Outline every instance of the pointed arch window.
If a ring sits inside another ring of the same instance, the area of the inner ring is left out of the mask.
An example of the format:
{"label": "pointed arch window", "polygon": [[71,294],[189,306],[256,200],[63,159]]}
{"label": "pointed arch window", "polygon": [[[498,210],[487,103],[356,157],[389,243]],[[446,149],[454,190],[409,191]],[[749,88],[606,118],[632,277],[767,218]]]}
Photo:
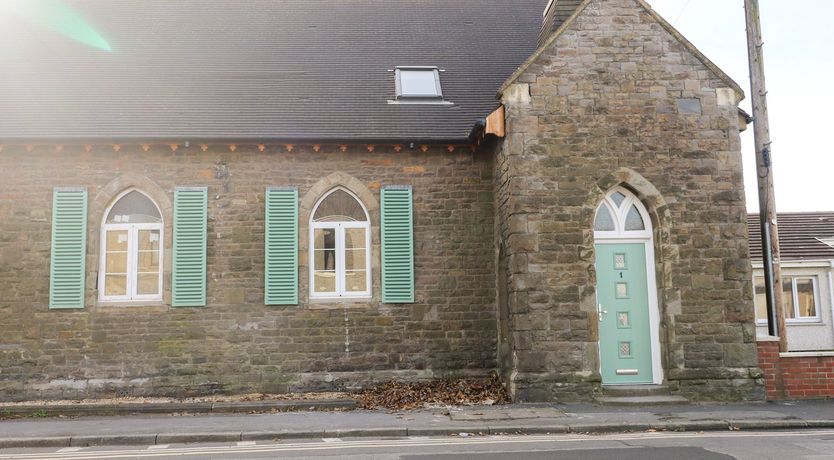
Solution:
{"label": "pointed arch window", "polygon": [[625,188],[617,187],[609,192],[597,208],[594,223],[595,237],[625,238],[634,237],[646,238],[651,236],[650,220],[645,208],[636,196]]}
{"label": "pointed arch window", "polygon": [[155,301],[162,300],[163,220],[158,206],[145,194],[135,189],[131,189],[121,194],[106,212],[101,229],[99,283],[100,301]]}
{"label": "pointed arch window", "polygon": [[354,194],[343,188],[337,188],[332,190],[319,200],[312,213],[310,228],[310,246],[311,298],[358,298],[371,296],[370,219],[364,206]]}

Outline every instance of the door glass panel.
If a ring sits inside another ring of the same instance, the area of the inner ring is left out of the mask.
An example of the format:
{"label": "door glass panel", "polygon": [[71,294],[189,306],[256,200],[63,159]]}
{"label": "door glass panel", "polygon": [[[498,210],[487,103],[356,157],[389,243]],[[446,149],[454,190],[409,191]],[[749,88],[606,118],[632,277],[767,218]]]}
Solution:
{"label": "door glass panel", "polygon": [[625,200],[626,196],[620,192],[615,192],[615,193],[611,195],[611,198],[616,204],[619,208],[621,206],[623,201]]}
{"label": "door glass panel", "polygon": [[160,230],[139,230],[138,239],[139,237],[138,246],[139,251],[158,251],[160,242]]}
{"label": "door glass panel", "polygon": [[602,205],[598,210],[595,220],[595,224],[594,226],[596,231],[616,231],[614,220],[611,214],[606,206]]}
{"label": "door glass panel", "polygon": [[631,323],[630,314],[627,312],[618,312],[617,315],[618,328],[624,329],[631,328]]}
{"label": "door glass panel", "polygon": [[127,275],[111,275],[109,274],[105,276],[105,295],[110,296],[127,296]]}
{"label": "door glass panel", "polygon": [[325,293],[336,292],[336,228],[323,228],[314,230],[314,265],[313,290],[317,293]]}
{"label": "door glass panel", "polygon": [[159,251],[140,251],[138,255],[138,271],[141,275],[141,273],[159,273]]}
{"label": "door glass panel", "polygon": [[345,287],[348,292],[363,292],[367,290],[367,270],[359,270],[357,271],[346,271],[345,276]]}
{"label": "door glass panel", "polygon": [[800,318],[812,318],[817,316],[814,294],[814,287],[812,279],[804,278],[806,279],[797,279],[795,280],[797,291],[797,305]]}
{"label": "door glass panel", "polygon": [[106,273],[111,274],[127,274],[127,252],[108,252],[106,256]]}
{"label": "door glass panel", "polygon": [[105,275],[105,281],[104,292],[106,296],[128,296],[127,286],[128,230],[114,230],[106,232]]}
{"label": "door glass panel", "polygon": [[345,228],[345,248],[348,249],[365,248],[366,240],[366,228]]}
{"label": "door glass panel", "polygon": [[620,299],[624,299],[629,297],[628,289],[628,284],[626,283],[617,283],[616,286],[616,298]]}
{"label": "door glass panel", "polygon": [[336,253],[336,228],[314,229],[314,270],[335,271]]}
{"label": "door glass panel", "polygon": [[632,357],[632,352],[631,343],[629,342],[620,342],[619,347],[619,354],[620,358],[628,358]]}
{"label": "door glass panel", "polygon": [[645,230],[645,225],[642,217],[636,207],[632,205],[626,218],[625,227],[625,231],[640,231]]}
{"label": "door glass panel", "polygon": [[138,274],[137,293],[139,295],[159,295],[159,277],[158,273],[153,273],[151,274]]}
{"label": "door glass panel", "polygon": [[345,270],[362,270],[366,269],[366,265],[367,259],[366,255],[366,251],[363,247],[362,249],[345,249]]}
{"label": "door glass panel", "polygon": [[336,292],[336,275],[335,271],[316,271],[314,274],[314,292],[321,293]]}
{"label": "door glass panel", "polygon": [[139,230],[138,235],[138,273],[159,273],[159,248],[160,230]]}
{"label": "door glass panel", "polygon": [[624,254],[619,253],[614,255],[614,268],[618,270],[622,270],[627,268],[626,261],[626,255]]}
{"label": "door glass panel", "polygon": [[128,247],[128,230],[111,230],[107,232],[106,242],[108,252],[119,251],[127,251]]}

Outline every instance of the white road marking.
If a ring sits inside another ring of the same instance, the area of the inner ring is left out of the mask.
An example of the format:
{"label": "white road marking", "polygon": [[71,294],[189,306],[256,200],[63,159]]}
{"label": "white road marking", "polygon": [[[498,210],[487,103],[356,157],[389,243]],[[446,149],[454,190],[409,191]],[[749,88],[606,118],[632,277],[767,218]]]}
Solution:
{"label": "white road marking", "polygon": [[257,445],[256,441],[239,441],[241,442],[237,442],[237,446],[242,447],[255,446]]}
{"label": "white road marking", "polygon": [[[314,451],[381,448],[460,446],[478,444],[485,445],[541,443],[546,442],[556,443],[579,442],[591,440],[598,441],[620,441],[642,439],[726,438],[795,437],[834,436],[833,430],[823,431],[779,432],[735,432],[643,433],[600,435],[546,435],[481,437],[459,438],[432,438],[424,440],[412,440],[408,439],[388,440],[347,441],[336,443],[305,443],[264,445],[245,447],[224,446],[179,448],[156,452],[145,450],[133,450],[78,452],[68,452],[60,455],[52,454],[45,458],[43,453],[35,454],[26,454],[0,455],[0,459],[52,460],[57,459],[82,460],[127,458],[147,458],[167,456],[187,456],[215,454],[220,455]],[[151,446],[158,449],[164,446]]]}
{"label": "white road marking", "polygon": [[342,439],[338,438],[322,438],[322,441],[326,443],[333,443],[342,442]]}
{"label": "white road marking", "polygon": [[171,446],[170,445],[164,444],[160,445],[152,445],[147,448],[147,450],[158,450],[167,449]]}
{"label": "white road marking", "polygon": [[68,448],[63,448],[58,450],[57,453],[76,452],[80,451],[84,448],[82,447],[66,447]]}

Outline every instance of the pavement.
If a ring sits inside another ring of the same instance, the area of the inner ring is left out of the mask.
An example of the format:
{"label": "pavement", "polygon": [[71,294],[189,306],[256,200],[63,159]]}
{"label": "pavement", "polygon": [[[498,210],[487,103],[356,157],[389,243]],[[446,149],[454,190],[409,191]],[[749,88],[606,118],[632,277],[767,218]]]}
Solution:
{"label": "pavement", "polygon": [[318,406],[329,411],[275,412],[274,402],[260,402],[267,413],[239,413],[259,411],[252,401],[236,413],[225,406],[221,412],[179,413],[174,405],[167,415],[155,408],[153,413],[135,413],[113,416],[74,416],[10,419],[0,421],[0,449],[42,447],[70,447],[261,441],[279,441],[289,439],[326,439],[330,438],[444,436],[472,437],[484,435],[517,434],[533,435],[573,433],[596,434],[621,432],[783,430],[834,428],[834,400],[800,402],[645,406],[637,407],[615,407],[591,405],[523,404],[498,406],[438,408],[410,411],[333,410],[339,403],[331,401],[331,408],[319,401]]}

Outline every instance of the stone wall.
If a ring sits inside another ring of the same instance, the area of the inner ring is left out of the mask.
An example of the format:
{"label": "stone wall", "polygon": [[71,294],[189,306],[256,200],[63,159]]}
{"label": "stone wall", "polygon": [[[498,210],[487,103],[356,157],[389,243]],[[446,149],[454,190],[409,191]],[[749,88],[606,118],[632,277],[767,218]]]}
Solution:
{"label": "stone wall", "polygon": [[620,184],[634,191],[650,212],[653,226],[660,315],[660,337],[665,381],[674,390],[693,399],[754,399],[762,396],[757,363],[737,106],[741,91],[638,0],[594,0],[558,37],[538,53],[502,93],[507,112],[507,137],[496,159],[496,239],[504,248],[497,265],[508,274],[498,282],[508,288],[500,351],[501,368],[517,400],[588,400],[600,387],[595,286],[593,216],[606,191]]}
{"label": "stone wall", "polygon": [[[385,147],[296,146],[235,146],[234,151],[225,145],[178,147],[175,152],[167,145],[138,146],[84,145],[5,146],[0,153],[0,394],[0,399],[83,397],[113,394],[168,395],[350,388],[395,377],[408,380],[448,375],[483,375],[496,368],[496,334],[493,239],[492,161],[488,154],[473,153],[469,147],[419,149]],[[117,194],[128,187],[137,187],[158,201],[166,224],[165,303],[125,307],[107,306],[97,303],[98,241],[102,215]],[[338,184],[358,194],[370,212],[373,229],[373,300],[353,303],[308,301],[307,224],[311,208],[319,196]],[[83,186],[88,190],[90,203],[87,273],[87,308],[80,311],[50,311],[48,305],[52,189],[61,186]],[[171,204],[176,186],[207,186],[209,191],[207,307],[170,309]],[[267,186],[297,186],[301,195],[300,304],[292,307],[268,307],[263,305],[263,273],[264,191]],[[385,184],[414,186],[416,303],[412,305],[389,305],[379,302],[379,188]]]}

